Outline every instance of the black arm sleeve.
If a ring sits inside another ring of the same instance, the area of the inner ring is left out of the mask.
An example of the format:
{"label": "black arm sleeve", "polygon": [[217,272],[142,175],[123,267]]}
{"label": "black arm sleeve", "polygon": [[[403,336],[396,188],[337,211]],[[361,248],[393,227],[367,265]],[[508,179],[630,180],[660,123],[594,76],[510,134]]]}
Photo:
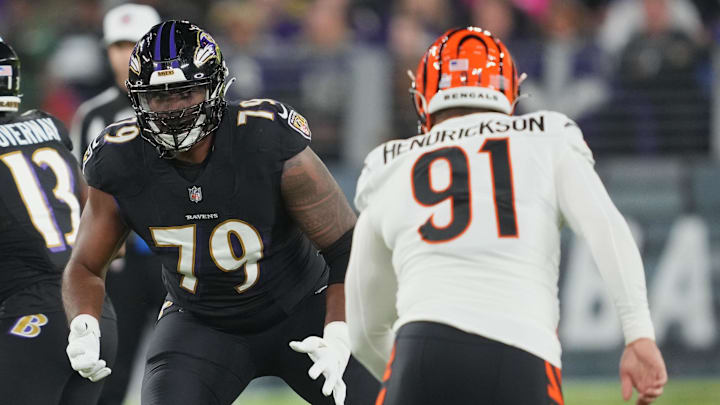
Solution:
{"label": "black arm sleeve", "polygon": [[351,228],[336,241],[327,248],[322,251],[323,256],[330,269],[328,284],[344,283],[345,276],[349,260],[352,240],[354,228]]}

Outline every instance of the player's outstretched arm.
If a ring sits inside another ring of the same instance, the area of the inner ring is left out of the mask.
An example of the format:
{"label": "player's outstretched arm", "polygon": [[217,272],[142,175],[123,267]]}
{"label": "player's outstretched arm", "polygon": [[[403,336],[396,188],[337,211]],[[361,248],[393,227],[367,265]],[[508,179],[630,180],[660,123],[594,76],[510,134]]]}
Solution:
{"label": "player's outstretched arm", "polygon": [[95,188],[89,187],[87,200],[81,219],[75,247],[63,275],[62,296],[66,314],[70,322],[70,332],[66,351],[73,369],[79,372],[81,376],[89,379],[94,382],[102,379],[111,373],[104,360],[100,359],[100,340],[101,335],[99,325],[105,289],[104,281],[107,265],[128,233],[127,228],[119,216],[115,201],[112,196]]}
{"label": "player's outstretched arm", "polygon": [[390,357],[395,336],[392,327],[398,317],[396,309],[397,281],[392,264],[392,253],[386,245],[379,234],[371,225],[368,210],[364,210],[360,216],[356,225],[353,240],[353,245],[345,283],[346,299],[346,313],[352,353],[379,381],[383,377],[383,372]]}
{"label": "player's outstretched arm", "polygon": [[[323,163],[308,146],[301,152],[285,162],[281,182],[281,188],[286,207],[300,227],[323,253],[331,268],[330,284],[333,284],[333,272],[346,270],[333,267],[345,267],[347,266],[351,236],[347,233],[355,226],[356,216],[340,188]],[[328,310],[326,321],[344,320],[344,295],[342,287],[331,285],[328,289]],[[326,254],[344,239],[348,241],[342,246],[338,246],[336,256],[345,255],[345,261],[340,260],[336,266]]]}
{"label": "player's outstretched arm", "polygon": [[81,218],[76,242],[70,259],[63,274],[62,293],[66,314],[69,320],[80,314],[88,314],[99,319],[102,309],[105,288],[104,281],[107,265],[127,235],[128,229],[120,217],[117,206],[114,199],[111,195],[92,187],[88,187],[88,197]]}
{"label": "player's outstretched arm", "polygon": [[322,390],[326,397],[332,393],[336,404],[340,405],[344,403],[346,389],[342,377],[350,355],[349,339],[345,319],[344,275],[350,252],[350,244],[356,217],[344,195],[332,176],[322,162],[308,146],[301,152],[284,163],[281,183],[281,190],[287,210],[301,228],[322,252],[330,268],[330,279],[327,291],[326,324],[323,337],[310,336],[303,340],[289,343],[292,349],[307,354],[315,362],[308,372],[311,378],[316,379],[321,374],[326,378]]}
{"label": "player's outstretched arm", "polygon": [[665,364],[662,356],[657,346],[654,341],[646,338],[642,338],[630,343],[626,346],[620,361],[620,375],[623,399],[626,401],[631,398],[633,387],[637,390],[638,394],[637,405],[646,405],[651,403],[655,400],[662,394],[664,386],[668,378]]}
{"label": "player's outstretched arm", "polygon": [[322,161],[310,148],[306,147],[302,152],[287,160],[284,164],[281,183],[282,193],[287,209],[310,239],[321,249],[328,247],[354,226],[357,218],[340,188]]}
{"label": "player's outstretched arm", "polygon": [[556,175],[559,205],[563,215],[574,231],[585,239],[589,246],[595,261],[612,297],[620,319],[626,343],[626,348],[621,361],[620,371],[623,398],[630,399],[633,385],[639,392],[638,405],[649,404],[661,394],[667,377],[662,357],[654,341],[654,331],[648,306],[644,272],[641,256],[626,222],[611,200],[599,177],[588,160],[573,150],[569,150],[558,164]]}

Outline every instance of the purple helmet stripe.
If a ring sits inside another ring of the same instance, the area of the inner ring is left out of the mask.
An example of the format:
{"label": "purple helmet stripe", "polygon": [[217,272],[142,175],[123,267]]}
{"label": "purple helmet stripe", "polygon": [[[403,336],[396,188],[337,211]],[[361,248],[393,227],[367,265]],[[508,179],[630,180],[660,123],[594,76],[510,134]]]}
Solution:
{"label": "purple helmet stripe", "polygon": [[161,38],[162,30],[165,25],[165,22],[158,27],[158,31],[155,40],[155,45],[154,50],[153,59],[157,61],[161,60]]}
{"label": "purple helmet stripe", "polygon": [[169,42],[170,48],[170,56],[169,54],[170,59],[176,58],[177,56],[175,40],[175,22],[173,22],[170,29],[170,38]]}

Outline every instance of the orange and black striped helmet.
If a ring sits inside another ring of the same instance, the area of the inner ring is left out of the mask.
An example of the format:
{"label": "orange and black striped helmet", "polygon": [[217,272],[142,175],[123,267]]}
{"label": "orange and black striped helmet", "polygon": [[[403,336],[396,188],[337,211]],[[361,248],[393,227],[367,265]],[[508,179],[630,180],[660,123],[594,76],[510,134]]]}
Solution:
{"label": "orange and black striped helmet", "polygon": [[509,51],[503,43],[489,32],[476,27],[463,27],[449,30],[437,39],[428,49],[419,63],[411,89],[415,107],[420,118],[420,128],[423,133],[432,128],[431,114],[444,109],[456,107],[480,108],[512,114],[515,101],[519,94],[519,80],[514,61]]}

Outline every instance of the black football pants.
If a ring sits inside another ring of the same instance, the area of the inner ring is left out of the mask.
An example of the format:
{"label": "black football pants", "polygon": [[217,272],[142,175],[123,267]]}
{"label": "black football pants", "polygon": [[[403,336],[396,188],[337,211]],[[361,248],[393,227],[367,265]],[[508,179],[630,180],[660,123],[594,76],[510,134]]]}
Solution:
{"label": "black football pants", "polygon": [[161,278],[161,262],[158,257],[148,254],[136,253],[130,245],[128,250],[122,270],[118,272],[108,271],[106,283],[107,293],[113,302],[117,316],[118,342],[117,357],[111,375],[107,377],[98,405],[122,405],[126,394],[140,346],[142,334],[155,321],[166,294]]}
{"label": "black football pants", "polygon": [[[0,403],[4,405],[53,404],[58,405],[94,405],[98,401],[105,380],[94,383],[82,377],[72,369],[65,350],[67,346],[69,332],[68,323],[57,292],[46,289],[58,289],[57,285],[34,285],[27,289],[28,294],[23,294],[18,300],[28,300],[35,296],[56,297],[55,310],[38,312],[34,311],[19,315],[0,318]],[[101,359],[107,362],[108,367],[113,368],[117,344],[117,331],[113,313],[112,318],[101,317],[99,324],[102,334],[100,352]],[[33,307],[33,302],[12,302],[13,307]],[[17,300],[13,297],[8,300]]]}
{"label": "black football pants", "polygon": [[[308,376],[308,370],[313,364],[307,354],[294,352],[288,345],[290,341],[303,339],[311,335],[322,336],[325,316],[325,292],[308,297],[299,304],[294,313],[268,330],[252,334],[235,334],[219,331],[204,324],[192,315],[173,305],[166,309],[157,324],[149,348],[142,390],[142,405],[172,405],[181,404],[230,405],[254,378],[264,376],[276,376],[282,379],[305,400],[313,405],[334,404],[332,396],[324,397],[321,391],[324,377],[313,380]],[[346,405],[371,405],[377,396],[380,384],[352,356],[344,374],[347,391]]]}
{"label": "black football pants", "polygon": [[390,361],[383,377],[383,386],[376,401],[376,405],[468,405],[563,405],[560,370],[542,359],[520,349],[448,326],[432,322],[412,322],[401,327],[398,332]]}

